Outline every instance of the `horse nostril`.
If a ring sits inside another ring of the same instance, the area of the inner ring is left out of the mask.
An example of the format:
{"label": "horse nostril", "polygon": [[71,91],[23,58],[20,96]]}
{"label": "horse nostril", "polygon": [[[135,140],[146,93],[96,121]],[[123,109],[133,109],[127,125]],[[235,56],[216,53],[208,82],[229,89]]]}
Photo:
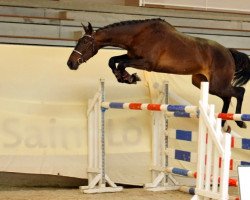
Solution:
{"label": "horse nostril", "polygon": [[73,64],[73,62],[69,60],[67,63],[68,67],[71,68],[72,68]]}

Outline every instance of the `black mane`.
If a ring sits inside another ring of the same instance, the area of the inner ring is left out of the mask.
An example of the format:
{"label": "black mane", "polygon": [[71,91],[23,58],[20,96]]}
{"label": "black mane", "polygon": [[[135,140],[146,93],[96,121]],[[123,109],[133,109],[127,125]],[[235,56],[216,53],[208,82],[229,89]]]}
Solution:
{"label": "black mane", "polygon": [[153,21],[161,21],[165,22],[165,20],[158,18],[154,18],[156,19],[151,19],[139,20],[135,20],[123,21],[111,24],[100,28],[95,31],[98,31],[110,28],[122,26],[126,25],[130,25],[142,23]]}

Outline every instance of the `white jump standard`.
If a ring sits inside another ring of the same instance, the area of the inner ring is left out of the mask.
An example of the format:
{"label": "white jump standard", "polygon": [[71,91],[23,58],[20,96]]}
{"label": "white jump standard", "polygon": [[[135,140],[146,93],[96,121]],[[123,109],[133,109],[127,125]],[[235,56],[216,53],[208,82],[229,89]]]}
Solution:
{"label": "white jump standard", "polygon": [[100,86],[98,91],[93,99],[89,101],[88,112],[87,110],[88,122],[88,167],[87,171],[88,175],[88,186],[80,186],[80,190],[86,193],[94,193],[115,192],[120,192],[123,188],[118,186],[107,176],[105,168],[105,120],[104,115],[105,109],[101,108],[101,104],[104,100],[105,96],[104,95],[104,81],[100,79]]}

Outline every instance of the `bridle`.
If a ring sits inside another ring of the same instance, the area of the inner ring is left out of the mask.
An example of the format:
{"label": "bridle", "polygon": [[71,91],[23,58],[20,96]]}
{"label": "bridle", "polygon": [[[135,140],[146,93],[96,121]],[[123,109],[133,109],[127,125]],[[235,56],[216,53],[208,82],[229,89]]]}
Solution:
{"label": "bridle", "polygon": [[74,49],[73,51],[77,53],[82,56],[83,54],[80,52]]}
{"label": "bridle", "polygon": [[[83,63],[84,62],[85,62],[83,59],[83,54],[79,51],[75,49],[72,51],[74,52],[80,55],[80,56],[77,60],[77,61],[79,65]],[[92,52],[94,55],[95,48],[94,41],[93,43],[94,39],[93,36],[89,35],[85,35],[82,37],[88,37],[92,39],[91,45],[90,45],[85,49],[87,49],[87,51],[92,44]]]}

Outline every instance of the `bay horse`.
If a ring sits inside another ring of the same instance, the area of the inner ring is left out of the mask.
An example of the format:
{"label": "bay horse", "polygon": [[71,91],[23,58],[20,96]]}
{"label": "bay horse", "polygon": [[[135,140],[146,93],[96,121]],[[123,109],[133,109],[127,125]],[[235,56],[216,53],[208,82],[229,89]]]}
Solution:
{"label": "bay horse", "polygon": [[[237,98],[236,113],[241,113],[241,108],[245,90],[242,86],[248,82],[250,78],[250,61],[247,55],[234,49],[227,48],[212,40],[189,36],[178,31],[171,25],[161,19],[151,19],[147,20],[135,20],[116,23],[109,25],[94,31],[90,23],[86,26],[82,25],[85,33],[79,40],[75,48],[71,54],[67,63],[70,69],[74,70],[78,69],[78,66],[97,54],[98,50],[107,46],[118,47],[127,50],[127,54],[111,57],[108,64],[118,81],[122,83],[134,84],[141,79],[135,74],[130,74],[126,71],[126,67],[131,67],[142,70],[183,75],[192,75],[192,84],[199,88],[202,81],[209,81],[209,93],[220,97],[223,101],[222,113],[227,113],[230,103],[232,97]],[[246,128],[246,124],[242,121],[236,121],[237,125],[242,128]],[[222,123],[222,127],[225,123],[225,119]]]}

